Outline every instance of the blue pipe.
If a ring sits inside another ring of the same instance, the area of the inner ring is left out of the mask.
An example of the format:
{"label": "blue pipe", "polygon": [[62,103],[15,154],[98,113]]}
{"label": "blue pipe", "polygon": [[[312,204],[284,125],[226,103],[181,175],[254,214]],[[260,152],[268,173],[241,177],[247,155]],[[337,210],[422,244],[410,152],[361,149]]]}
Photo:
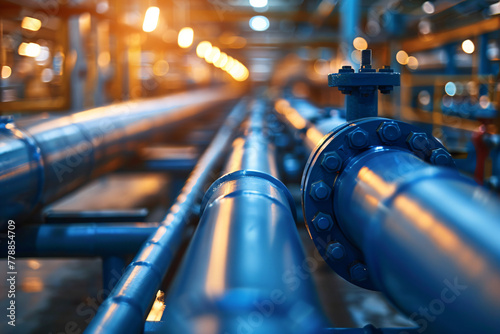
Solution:
{"label": "blue pipe", "polygon": [[75,113],[65,116],[57,116],[44,113],[40,116],[17,120],[7,117],[0,119],[0,230],[6,229],[8,219],[16,220],[17,225],[36,209],[87,183],[91,179],[120,167],[149,142],[162,137],[168,127],[190,119],[200,113],[216,105],[236,98],[241,94],[241,90],[231,89],[224,88],[205,89],[177,94],[165,97],[131,102],[126,102]]}
{"label": "blue pipe", "polygon": [[144,328],[144,322],[162,281],[176,253],[180,246],[185,228],[190,219],[195,213],[195,209],[203,194],[204,186],[210,179],[232,137],[235,130],[241,122],[246,112],[246,101],[241,101],[233,110],[208,147],[199,160],[177,199],[158,229],[143,246],[125,272],[109,296],[100,307],[96,315],[87,328],[84,333],[141,333]]}
{"label": "blue pipe", "polygon": [[[151,234],[157,230],[158,223],[140,223],[136,224],[130,223],[124,224],[112,223],[108,224],[98,223],[100,224],[90,223],[92,224],[55,225],[49,224],[33,226],[22,226],[16,233],[16,257],[65,257],[122,256],[136,253]],[[7,246],[7,238],[3,235],[1,244]]]}
{"label": "blue pipe", "polygon": [[352,159],[336,181],[334,210],[340,227],[347,236],[365,255],[370,278],[386,296],[420,326],[419,332],[426,330],[433,333],[497,333],[500,326],[500,205],[497,199],[473,182],[450,169],[433,167],[406,151],[390,148],[375,147]]}
{"label": "blue pipe", "polygon": [[245,131],[246,135],[236,140],[225,169],[226,174],[217,180],[207,192],[202,205],[204,209],[200,222],[170,292],[162,319],[164,324],[156,332],[199,333],[202,327],[204,333],[317,333],[322,331],[326,325],[310,274],[299,271],[315,259],[305,258],[294,220],[295,204],[287,188],[276,178],[275,155],[263,128],[264,109],[262,105],[256,105]]}

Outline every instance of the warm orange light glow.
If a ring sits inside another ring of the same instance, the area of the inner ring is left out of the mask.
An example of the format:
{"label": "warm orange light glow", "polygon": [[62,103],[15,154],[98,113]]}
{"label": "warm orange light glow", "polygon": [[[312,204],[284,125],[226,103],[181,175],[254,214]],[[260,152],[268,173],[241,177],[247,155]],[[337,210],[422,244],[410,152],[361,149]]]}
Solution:
{"label": "warm orange light glow", "polygon": [[110,62],[110,53],[106,51],[107,52],[103,52],[99,53],[98,58],[98,63],[99,67],[104,68],[108,66]]}
{"label": "warm orange light glow", "polygon": [[360,37],[356,37],[353,41],[353,46],[358,50],[364,50],[368,48],[368,44],[367,42],[364,38]]}
{"label": "warm orange light glow", "polygon": [[38,31],[41,27],[42,24],[41,21],[35,18],[29,17],[27,17],[27,16],[23,18],[21,25],[22,28],[27,30],[34,31]]}
{"label": "warm orange light glow", "polygon": [[464,41],[463,40],[462,47],[463,51],[468,54],[472,54],[474,52],[475,48],[475,46],[473,42],[469,39],[468,39]]}
{"label": "warm orange light glow", "polygon": [[208,51],[212,49],[212,45],[210,42],[206,41],[203,41],[199,43],[196,49],[196,53],[198,57],[203,58],[204,58]]}
{"label": "warm orange light glow", "polygon": [[327,60],[323,59],[317,59],[314,63],[313,67],[314,67],[315,72],[320,75],[326,75],[329,73],[330,69],[329,63]]}
{"label": "warm orange light glow", "polygon": [[417,58],[413,56],[409,56],[411,57],[408,57],[407,65],[410,69],[414,70],[418,69],[419,63]]}
{"label": "warm orange light glow", "polygon": [[228,61],[228,57],[226,53],[222,52],[217,60],[217,61],[214,62],[214,66],[218,68],[220,68],[224,66],[227,62]]}
{"label": "warm orange light glow", "polygon": [[194,32],[192,28],[188,27],[183,27],[180,31],[178,35],[178,45],[182,48],[187,48],[191,46],[193,42],[194,38]]}
{"label": "warm orange light glow", "polygon": [[409,59],[408,53],[403,50],[401,50],[397,52],[396,56],[396,60],[397,60],[399,64],[404,65],[406,65],[408,62],[408,57]]}
{"label": "warm orange light glow", "polygon": [[19,55],[24,56],[32,57],[36,57],[40,54],[41,50],[41,48],[39,44],[35,43],[24,43],[24,42],[19,46],[18,51]]}
{"label": "warm orange light glow", "polygon": [[235,64],[235,60],[232,57],[228,56],[228,59],[226,63],[223,67],[223,70],[227,72],[229,72],[234,65]]}
{"label": "warm orange light glow", "polygon": [[160,77],[165,75],[168,73],[169,69],[169,65],[167,61],[162,59],[155,62],[155,64],[153,66],[153,74]]}
{"label": "warm orange light glow", "polygon": [[456,233],[444,225],[426,210],[421,208],[417,203],[403,196],[398,196],[394,202],[395,207],[409,220],[415,223],[415,227],[419,229],[424,234],[429,237],[433,243],[443,250],[449,258],[463,269],[471,278],[475,278],[483,276],[486,269],[487,269],[481,255],[461,240]]}
{"label": "warm orange light glow", "polygon": [[158,24],[160,9],[157,7],[152,6],[147,9],[144,19],[143,26],[142,28],[144,32],[151,32],[155,30]]}
{"label": "warm orange light glow", "polygon": [[306,135],[307,139],[312,143],[317,144],[323,139],[324,135],[322,132],[315,127],[311,127],[307,130]]}
{"label": "warm orange light glow", "polygon": [[41,266],[40,262],[36,260],[30,259],[27,263],[30,268],[30,269],[34,270],[38,270]]}
{"label": "warm orange light glow", "polygon": [[229,233],[231,222],[232,213],[230,212],[231,208],[227,206],[225,206],[220,209],[227,211],[221,213],[218,220],[217,220],[214,228],[208,266],[208,271],[205,286],[206,291],[209,296],[215,296],[223,293],[225,285],[225,275],[228,252],[229,237]]}
{"label": "warm orange light glow", "polygon": [[148,315],[146,321],[160,321],[163,314],[165,308],[164,301],[164,292],[160,290],[158,290],[156,297],[156,298]]}
{"label": "warm orange light glow", "polygon": [[373,189],[376,193],[376,194],[381,196],[386,197],[392,194],[395,190],[395,185],[386,182],[380,177],[375,173],[365,166],[366,167],[362,167],[357,176],[361,181],[369,186],[369,189]]}
{"label": "warm orange light glow", "polygon": [[205,53],[205,60],[209,63],[213,63],[218,60],[218,59],[220,56],[220,49],[217,47],[212,47],[209,52],[208,51],[206,55]]}
{"label": "warm orange light glow", "polygon": [[237,60],[234,60],[234,63],[232,67],[228,72],[235,80],[240,81],[245,81],[249,76],[249,72],[247,68]]}
{"label": "warm orange light glow", "polygon": [[12,72],[11,68],[9,66],[5,65],[3,67],[2,65],[1,75],[2,79],[6,79],[10,77]]}
{"label": "warm orange light glow", "polygon": [[33,293],[42,291],[44,287],[43,281],[38,277],[25,277],[21,282],[21,290],[28,293]]}
{"label": "warm orange light glow", "polygon": [[284,99],[278,99],[275,104],[275,108],[280,114],[284,114],[285,108],[286,108],[290,106],[288,101]]}

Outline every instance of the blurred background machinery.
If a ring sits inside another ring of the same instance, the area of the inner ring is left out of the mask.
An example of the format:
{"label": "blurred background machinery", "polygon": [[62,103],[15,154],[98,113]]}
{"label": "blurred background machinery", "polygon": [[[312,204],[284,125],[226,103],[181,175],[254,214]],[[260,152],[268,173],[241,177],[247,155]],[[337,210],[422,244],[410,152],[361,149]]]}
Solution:
{"label": "blurred background machinery", "polygon": [[[0,308],[6,312],[0,325],[0,333],[364,333],[498,333],[500,329],[500,112],[500,2],[493,0],[211,0],[167,1],[69,0],[65,1],[1,0],[0,7],[0,245],[1,257]],[[13,299],[16,305],[14,315],[8,309]]]}

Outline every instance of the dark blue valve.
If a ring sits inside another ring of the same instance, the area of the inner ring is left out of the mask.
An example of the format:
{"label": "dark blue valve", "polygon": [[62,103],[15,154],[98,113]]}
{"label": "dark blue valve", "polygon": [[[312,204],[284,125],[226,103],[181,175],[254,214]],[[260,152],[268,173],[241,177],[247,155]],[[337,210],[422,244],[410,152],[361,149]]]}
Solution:
{"label": "dark blue valve", "polygon": [[400,74],[396,72],[387,65],[378,70],[372,68],[372,50],[363,50],[361,54],[361,67],[357,73],[351,66],[343,66],[338,73],[329,74],[328,79],[328,83],[330,87],[338,87],[339,91],[346,95],[346,121],[351,121],[367,117],[376,117],[378,114],[378,89],[383,94],[388,94],[392,91],[394,86],[400,86]]}

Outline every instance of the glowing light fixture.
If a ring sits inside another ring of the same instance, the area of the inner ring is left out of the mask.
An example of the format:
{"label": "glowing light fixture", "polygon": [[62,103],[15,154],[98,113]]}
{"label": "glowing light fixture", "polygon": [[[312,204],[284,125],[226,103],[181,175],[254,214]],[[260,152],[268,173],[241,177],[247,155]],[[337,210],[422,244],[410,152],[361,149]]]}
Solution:
{"label": "glowing light fixture", "polygon": [[151,32],[155,30],[157,26],[159,18],[160,9],[157,7],[152,6],[147,9],[144,19],[143,26],[142,28],[144,32]]}
{"label": "glowing light fixture", "polygon": [[187,48],[191,46],[193,42],[194,36],[194,32],[192,28],[188,27],[183,27],[180,31],[178,35],[178,45],[182,48]]}
{"label": "glowing light fixture", "polygon": [[228,59],[226,63],[222,68],[224,71],[229,72],[234,65],[235,64],[235,60],[232,57],[228,56]]}
{"label": "glowing light fixture", "polygon": [[6,65],[3,65],[1,71],[1,75],[2,79],[6,79],[10,77],[12,72],[12,71],[10,67]]}
{"label": "glowing light fixture", "polygon": [[364,38],[360,37],[356,37],[353,41],[353,46],[358,50],[364,50],[368,48],[368,44],[367,42]]}
{"label": "glowing light fixture", "polygon": [[413,56],[409,56],[411,57],[408,57],[407,66],[412,70],[414,70],[418,69],[419,63],[417,58]]}
{"label": "glowing light fixture", "polygon": [[422,5],[422,10],[427,14],[433,14],[435,10],[434,4],[433,3],[429,1],[425,1]]}
{"label": "glowing light fixture", "polygon": [[41,51],[41,47],[39,44],[35,43],[28,43],[22,42],[24,43],[21,43],[18,49],[18,53],[22,56],[35,57],[39,56]]}
{"label": "glowing light fixture", "polygon": [[41,27],[42,24],[41,21],[35,18],[29,17],[27,17],[27,16],[23,18],[21,25],[22,28],[27,30],[34,31],[38,31]]}
{"label": "glowing light fixture", "polygon": [[214,62],[214,66],[218,68],[222,68],[227,62],[228,61],[228,57],[226,53],[222,52],[221,53],[218,59]]}
{"label": "glowing light fixture", "polygon": [[267,6],[268,4],[268,0],[249,0],[250,5],[255,8],[262,8]]}
{"label": "glowing light fixture", "polygon": [[258,15],[260,16],[255,16],[250,19],[249,24],[251,29],[255,31],[264,31],[268,29],[270,25],[268,18],[264,16],[262,16]]}
{"label": "glowing light fixture", "polygon": [[196,49],[196,53],[198,57],[203,58],[204,58],[207,52],[212,49],[212,45],[210,42],[206,41],[203,41],[199,43]]}
{"label": "glowing light fixture", "polygon": [[455,83],[451,82],[448,82],[445,86],[445,90],[446,94],[450,96],[454,96],[455,95],[457,91],[457,87],[456,87]]}
{"label": "glowing light fixture", "polygon": [[205,60],[209,63],[213,63],[217,61],[220,56],[220,49],[217,47],[212,47],[210,51],[205,55]]}
{"label": "glowing light fixture", "polygon": [[465,53],[470,54],[472,54],[474,52],[475,48],[474,44],[470,39],[466,39],[468,40],[463,41],[462,45],[462,49]]}
{"label": "glowing light fixture", "polygon": [[409,57],[407,53],[405,51],[401,50],[397,52],[396,56],[396,60],[397,60],[399,64],[404,65],[406,65],[408,63],[408,59]]}

